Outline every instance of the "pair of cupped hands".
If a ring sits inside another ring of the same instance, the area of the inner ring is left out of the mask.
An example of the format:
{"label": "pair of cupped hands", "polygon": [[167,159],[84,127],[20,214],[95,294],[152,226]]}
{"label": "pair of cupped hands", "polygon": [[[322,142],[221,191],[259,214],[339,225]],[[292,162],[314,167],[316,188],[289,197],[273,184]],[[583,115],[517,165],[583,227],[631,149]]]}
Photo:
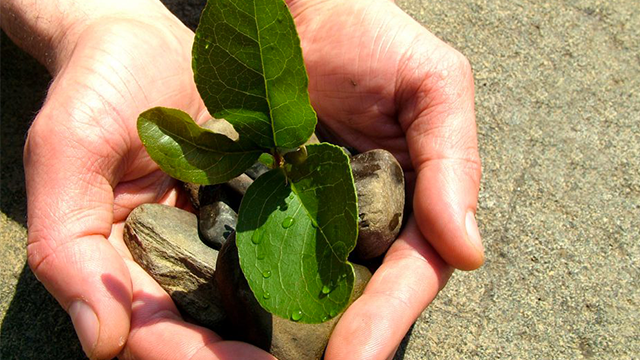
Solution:
{"label": "pair of cupped hands", "polygon": [[[149,0],[143,15],[120,10],[104,16],[88,16],[69,29],[49,56],[48,66],[54,77],[46,101],[31,127],[24,152],[28,202],[28,262],[38,278],[69,313],[85,352],[90,358],[107,359],[116,356],[125,359],[268,359],[271,355],[249,344],[224,340],[209,330],[183,321],[167,293],[135,263],[123,242],[123,223],[131,210],[142,203],[157,202],[182,207],[188,205],[176,182],[161,172],[144,150],[135,128],[138,114],[156,105],[183,109],[201,124],[210,117],[195,87],[191,67],[191,48],[194,35],[157,0]],[[390,359],[408,329],[446,283],[454,268],[470,270],[483,264],[483,252],[475,216],[481,170],[476,139],[473,78],[468,61],[387,0],[288,0],[298,30],[310,80],[309,92],[322,126],[336,141],[363,151],[381,147],[392,152],[406,171],[408,201],[414,200],[407,224],[370,281],[363,295],[349,307],[335,328],[326,351],[326,359]]]}

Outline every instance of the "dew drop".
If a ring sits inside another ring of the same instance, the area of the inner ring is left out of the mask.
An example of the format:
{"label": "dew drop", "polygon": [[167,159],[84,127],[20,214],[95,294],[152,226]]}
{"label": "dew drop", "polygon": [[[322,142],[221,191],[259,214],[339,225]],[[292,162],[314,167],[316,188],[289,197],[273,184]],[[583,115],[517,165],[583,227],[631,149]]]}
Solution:
{"label": "dew drop", "polygon": [[286,217],[283,221],[282,224],[281,224],[284,229],[288,228],[292,226],[294,222],[294,218],[290,217]]}
{"label": "dew drop", "polygon": [[264,250],[260,250],[259,248],[257,255],[257,259],[260,260],[264,260],[266,256],[266,252]]}
{"label": "dew drop", "polygon": [[326,295],[327,294],[329,294],[332,290],[329,286],[325,285],[324,285],[321,291],[322,291],[322,293]]}
{"label": "dew drop", "polygon": [[336,316],[337,314],[337,312],[335,310],[331,310],[330,313],[330,317],[332,317],[332,318]]}
{"label": "dew drop", "polygon": [[269,292],[265,292],[263,295],[264,300],[265,299],[269,299],[270,298],[270,294]]}
{"label": "dew drop", "polygon": [[263,235],[262,234],[259,230],[255,230],[251,238],[252,243],[256,244],[256,245],[260,243],[262,240]]}
{"label": "dew drop", "polygon": [[262,272],[262,276],[265,278],[269,278],[271,275],[271,271],[269,270],[265,270]]}
{"label": "dew drop", "polygon": [[294,321],[299,321],[302,317],[302,311],[298,310],[296,311],[294,311],[291,315],[291,319]]}

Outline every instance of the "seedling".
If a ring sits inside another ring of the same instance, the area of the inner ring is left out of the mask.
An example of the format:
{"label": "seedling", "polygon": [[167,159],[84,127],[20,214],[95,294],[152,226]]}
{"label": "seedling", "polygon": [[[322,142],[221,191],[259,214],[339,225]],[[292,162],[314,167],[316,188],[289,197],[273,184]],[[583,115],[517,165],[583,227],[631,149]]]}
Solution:
{"label": "seedling", "polygon": [[299,40],[291,14],[283,0],[217,0],[208,3],[202,14],[193,45],[193,69],[198,90],[208,110],[214,117],[224,119],[233,125],[240,137],[237,141],[198,126],[184,111],[159,107],[145,111],[138,119],[139,135],[151,158],[169,175],[180,180],[204,185],[223,183],[241,174],[258,160],[271,164],[272,169],[260,177],[249,187],[240,206],[236,236],[241,268],[258,302],[268,311],[283,318],[308,323],[321,323],[334,317],[347,307],[354,283],[354,269],[346,259],[355,246],[358,232],[356,193],[348,157],[340,147],[325,143],[303,146],[315,130],[317,118],[309,100],[308,81]]}

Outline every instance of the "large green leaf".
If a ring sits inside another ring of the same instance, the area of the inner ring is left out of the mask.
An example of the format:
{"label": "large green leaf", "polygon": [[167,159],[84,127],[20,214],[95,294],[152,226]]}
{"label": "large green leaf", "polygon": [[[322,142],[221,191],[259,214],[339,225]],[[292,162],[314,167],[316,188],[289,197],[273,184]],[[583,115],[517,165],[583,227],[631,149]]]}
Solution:
{"label": "large green leaf", "polygon": [[355,188],[348,158],[341,148],[328,144],[308,145],[308,157],[305,163],[294,167],[285,174],[283,169],[272,170],[258,178],[249,188],[240,207],[237,231],[237,241],[241,267],[256,298],[267,311],[284,318],[309,323],[319,323],[334,317],[346,307],[353,288],[354,274],[352,266],[347,260],[348,255],[354,247],[357,239],[357,205]]}
{"label": "large green leaf", "polygon": [[179,180],[201,184],[215,184],[225,182],[241,174],[257,160],[262,152],[249,142],[236,142],[223,135],[214,133],[197,125],[188,114],[176,109],[157,107],[148,110],[140,114],[137,125],[140,138],[150,156],[160,167],[167,174]]}
{"label": "large green leaf", "polygon": [[299,41],[293,20],[283,0],[217,0],[208,2],[202,14],[193,46],[193,68],[197,87],[210,113],[217,118],[223,118],[230,122],[239,134],[244,135],[263,148],[294,149],[306,142],[314,130],[317,121],[315,113],[310,104],[307,88],[308,82]]}

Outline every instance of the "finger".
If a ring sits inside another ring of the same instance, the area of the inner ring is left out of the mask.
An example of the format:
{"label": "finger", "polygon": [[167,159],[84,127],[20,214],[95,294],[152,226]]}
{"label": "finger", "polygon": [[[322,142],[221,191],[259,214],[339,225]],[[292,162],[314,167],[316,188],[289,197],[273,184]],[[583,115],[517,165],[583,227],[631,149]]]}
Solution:
{"label": "finger", "polygon": [[131,273],[133,286],[133,296],[131,330],[128,340],[123,351],[119,357],[126,360],[131,359],[141,360],[148,359],[178,360],[189,359],[193,360],[240,359],[274,359],[271,355],[258,348],[248,344],[231,341],[224,341],[217,335],[208,329],[188,323],[183,321],[169,296],[148,274],[133,261],[127,259],[127,264]]}
{"label": "finger", "polygon": [[350,306],[339,321],[331,336],[326,353],[326,359],[361,359],[366,360],[385,359],[392,355],[411,325],[433,299],[449,278],[452,270],[435,252],[422,236],[413,218],[407,224],[406,228],[389,250],[381,266],[374,274],[361,297]]}
{"label": "finger", "polygon": [[[69,314],[84,350],[90,358],[110,359],[120,351],[129,331],[129,317],[131,302],[131,289],[129,273],[121,257],[106,239],[110,232],[112,221],[113,195],[110,181],[103,169],[113,169],[113,164],[105,162],[96,145],[101,142],[94,140],[89,130],[77,135],[72,132],[82,130],[74,127],[63,128],[68,122],[56,121],[56,117],[72,115],[62,111],[53,111],[52,105],[45,106],[30,131],[25,149],[25,168],[28,205],[28,262],[36,276]],[[92,145],[88,148],[81,142],[72,139],[82,139]]]}
{"label": "finger", "polygon": [[[484,252],[475,218],[481,170],[477,146],[473,79],[469,63],[463,56],[431,35],[423,38],[405,58],[399,75],[401,111],[399,118],[405,131],[413,166],[417,175],[413,201],[415,215],[421,231],[445,261],[457,268],[468,270],[478,268],[484,261]],[[438,50],[420,50],[420,46]]]}

